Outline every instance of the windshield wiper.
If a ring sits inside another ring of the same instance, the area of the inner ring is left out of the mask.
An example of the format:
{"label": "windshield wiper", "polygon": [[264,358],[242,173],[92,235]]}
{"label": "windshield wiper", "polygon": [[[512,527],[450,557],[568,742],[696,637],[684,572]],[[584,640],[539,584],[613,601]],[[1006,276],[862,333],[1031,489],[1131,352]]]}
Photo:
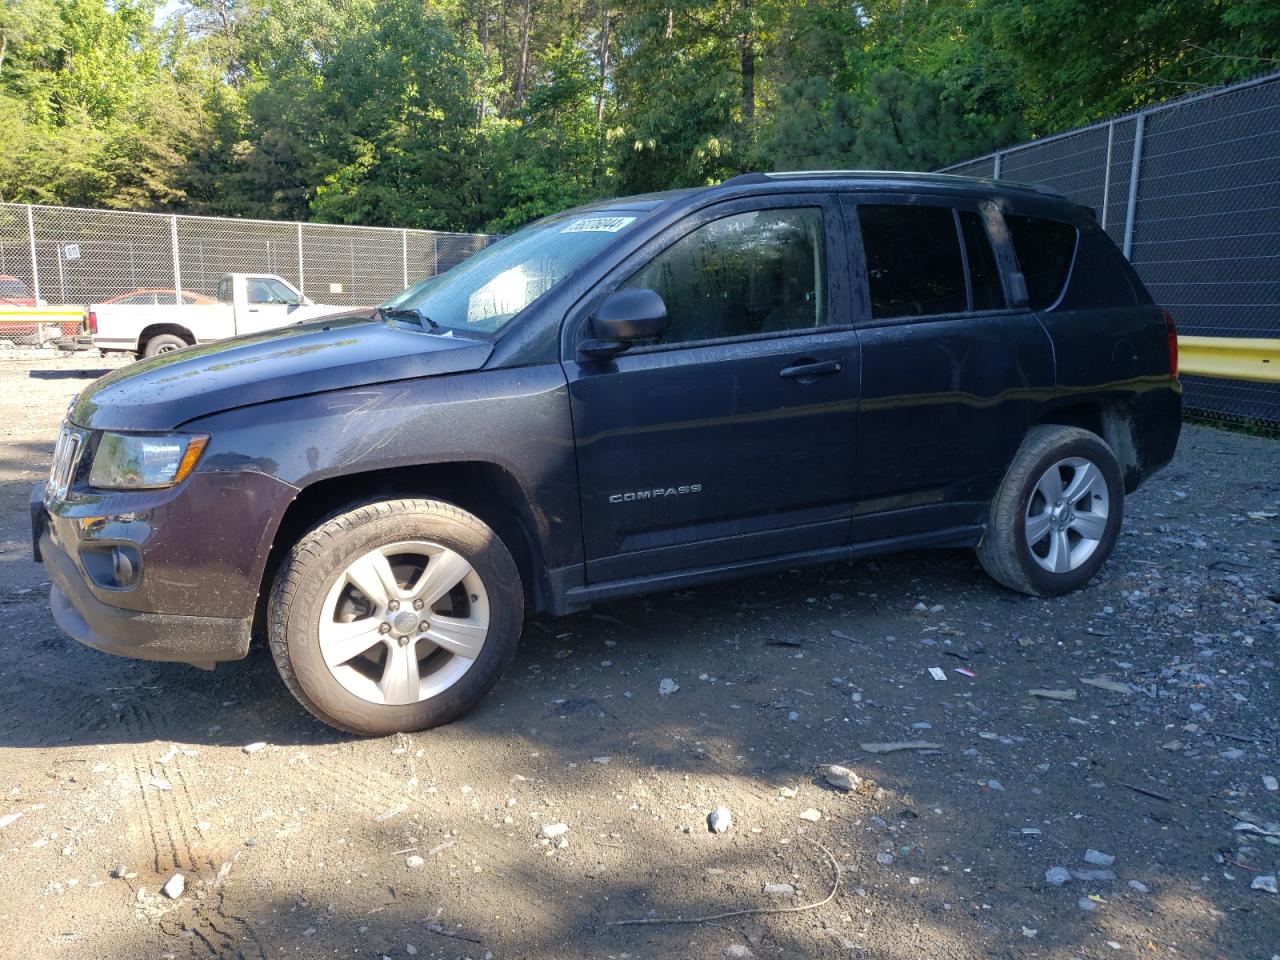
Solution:
{"label": "windshield wiper", "polygon": [[379,319],[407,319],[415,321],[427,328],[433,333],[438,333],[443,329],[439,324],[423,312],[413,307],[380,307],[375,308],[375,316]]}

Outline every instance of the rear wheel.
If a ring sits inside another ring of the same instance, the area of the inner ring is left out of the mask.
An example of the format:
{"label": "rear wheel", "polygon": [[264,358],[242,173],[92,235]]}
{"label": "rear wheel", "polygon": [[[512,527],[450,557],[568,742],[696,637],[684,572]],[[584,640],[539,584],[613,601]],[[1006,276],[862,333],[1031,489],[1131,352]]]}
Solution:
{"label": "rear wheel", "polygon": [[1097,435],[1076,427],[1041,425],[1029,431],[992,502],[987,530],[976,554],[989,575],[1011,589],[1037,596],[1060,595],[1080,588],[1092,578],[1113,550],[1122,521],[1124,492],[1120,469],[1109,446]]}
{"label": "rear wheel", "polygon": [[181,337],[175,334],[158,334],[147,341],[142,351],[142,357],[148,358],[184,348],[190,344]]}
{"label": "rear wheel", "polygon": [[491,689],[514,654],[523,621],[523,593],[517,568],[505,546],[484,523],[469,513],[439,501],[404,499],[365,504],[327,521],[305,535],[282,564],[271,596],[269,633],[273,657],[288,688],[309,711],[328,724],[357,734],[376,735],[419,730],[447,723],[471,709]]}

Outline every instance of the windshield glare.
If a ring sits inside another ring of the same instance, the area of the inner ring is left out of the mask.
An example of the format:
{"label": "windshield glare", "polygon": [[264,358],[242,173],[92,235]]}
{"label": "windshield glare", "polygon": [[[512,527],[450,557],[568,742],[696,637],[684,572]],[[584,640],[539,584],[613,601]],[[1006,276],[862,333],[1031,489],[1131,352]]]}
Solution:
{"label": "windshield glare", "polygon": [[503,239],[442,274],[411,287],[382,304],[386,308],[412,308],[429,318],[440,328],[489,336],[499,331],[513,316],[523,310],[635,220],[636,215],[559,214],[539,221]]}

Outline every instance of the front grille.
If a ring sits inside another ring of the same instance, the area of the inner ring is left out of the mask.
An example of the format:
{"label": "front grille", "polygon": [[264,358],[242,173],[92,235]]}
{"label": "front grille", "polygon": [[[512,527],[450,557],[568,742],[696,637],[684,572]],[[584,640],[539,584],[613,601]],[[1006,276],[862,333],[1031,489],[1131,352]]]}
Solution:
{"label": "front grille", "polygon": [[64,498],[73,479],[81,450],[83,437],[79,431],[65,425],[61,428],[56,442],[50,475],[46,488],[46,498]]}

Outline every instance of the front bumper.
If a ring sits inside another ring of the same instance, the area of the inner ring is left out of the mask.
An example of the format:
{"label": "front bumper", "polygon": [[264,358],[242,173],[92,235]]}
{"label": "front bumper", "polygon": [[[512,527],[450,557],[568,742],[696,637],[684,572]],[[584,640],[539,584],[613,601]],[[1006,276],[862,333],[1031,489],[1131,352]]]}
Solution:
{"label": "front bumper", "polygon": [[94,595],[72,557],[56,537],[43,501],[44,484],[38,484],[31,493],[30,506],[34,557],[45,565],[51,584],[51,607],[55,621],[66,633],[87,646],[108,653],[149,660],[184,662],[207,667],[218,661],[241,659],[247,655],[251,631],[251,619],[161,614],[128,609],[105,602]]}

